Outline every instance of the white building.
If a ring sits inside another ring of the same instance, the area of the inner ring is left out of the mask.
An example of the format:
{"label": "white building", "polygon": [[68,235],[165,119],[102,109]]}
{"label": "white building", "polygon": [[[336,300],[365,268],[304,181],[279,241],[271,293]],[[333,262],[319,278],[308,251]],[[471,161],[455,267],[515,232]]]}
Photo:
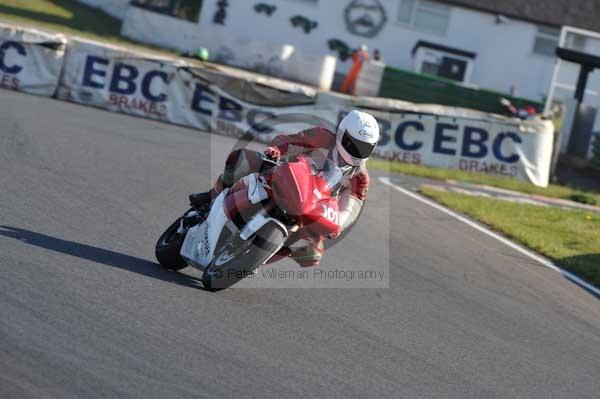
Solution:
{"label": "white building", "polygon": [[[340,43],[353,49],[364,43],[371,49],[380,48],[385,62],[390,66],[411,71],[435,73],[446,75],[476,86],[537,100],[543,100],[548,91],[555,60],[554,52],[562,25],[600,31],[600,0],[546,0],[542,2],[528,2],[513,0],[272,0],[202,0],[199,21],[190,22],[184,21],[161,25],[161,31],[148,31],[145,36],[152,36],[154,42],[182,50],[189,50],[202,46],[218,55],[223,43],[240,38],[281,45],[290,44],[304,53],[339,56]],[[132,3],[144,4],[154,8],[175,9],[194,0],[136,0]],[[591,76],[588,93],[592,103],[600,103],[600,72]],[[111,0],[103,2],[105,8],[109,5],[120,13],[129,0]],[[351,62],[338,60],[337,73],[345,73]],[[93,5],[99,0],[80,0]]]}
{"label": "white building", "polygon": [[[204,0],[200,18],[198,39],[208,48],[217,50],[220,41],[238,37],[249,38],[281,44],[290,44],[307,53],[339,55],[329,47],[330,40],[339,40],[354,49],[364,42],[371,49],[379,48],[387,65],[407,70],[436,72],[443,57],[460,61],[451,69],[460,74],[460,63],[466,62],[464,80],[474,85],[507,93],[514,87],[517,95],[541,101],[547,93],[554,65],[554,52],[562,25],[573,25],[583,28],[600,30],[600,2],[580,0],[548,0],[534,3],[518,1],[465,0],[457,1],[395,0]],[[338,62],[337,72],[346,72],[350,62]],[[592,76],[591,86],[595,85],[594,79],[600,81],[597,76]],[[261,9],[260,5],[277,8]],[[576,10],[585,3],[587,8]],[[414,48],[420,42],[419,49]]]}

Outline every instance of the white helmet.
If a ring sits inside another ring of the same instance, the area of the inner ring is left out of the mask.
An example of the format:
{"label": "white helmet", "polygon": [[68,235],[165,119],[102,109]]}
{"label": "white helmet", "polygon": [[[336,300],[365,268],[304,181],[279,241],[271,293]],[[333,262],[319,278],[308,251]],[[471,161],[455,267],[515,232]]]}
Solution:
{"label": "white helmet", "polygon": [[373,152],[379,140],[379,125],[373,116],[364,112],[353,110],[344,117],[337,128],[336,146],[339,156],[348,164],[354,166],[358,166],[369,158]]}

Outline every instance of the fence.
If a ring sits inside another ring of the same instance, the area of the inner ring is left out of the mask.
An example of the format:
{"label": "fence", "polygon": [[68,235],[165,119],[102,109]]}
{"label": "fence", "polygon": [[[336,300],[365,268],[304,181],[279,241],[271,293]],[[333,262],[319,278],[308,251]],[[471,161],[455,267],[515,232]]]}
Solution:
{"label": "fence", "polygon": [[417,103],[429,103],[474,109],[484,112],[501,114],[506,113],[500,103],[500,98],[508,98],[516,107],[533,106],[540,113],[544,107],[542,103],[506,95],[489,90],[470,88],[461,85],[451,80],[437,77],[431,75],[414,73],[393,68],[387,66],[384,71],[378,95],[387,98],[394,98]]}

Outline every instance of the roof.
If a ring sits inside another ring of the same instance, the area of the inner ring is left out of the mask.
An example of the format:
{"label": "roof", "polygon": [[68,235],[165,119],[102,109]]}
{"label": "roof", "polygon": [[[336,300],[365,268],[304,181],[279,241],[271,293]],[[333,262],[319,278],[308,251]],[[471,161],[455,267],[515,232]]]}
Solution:
{"label": "roof", "polygon": [[467,58],[476,58],[477,54],[473,52],[463,50],[456,48],[438,44],[426,41],[419,40],[415,45],[412,51],[412,55],[414,56],[417,50],[421,47],[428,48],[441,51],[448,53],[453,54]]}
{"label": "roof", "polygon": [[491,13],[503,15],[512,18],[557,27],[561,27],[566,25],[600,32],[600,0],[547,0],[535,1],[513,0],[438,0],[442,2],[463,7]]}

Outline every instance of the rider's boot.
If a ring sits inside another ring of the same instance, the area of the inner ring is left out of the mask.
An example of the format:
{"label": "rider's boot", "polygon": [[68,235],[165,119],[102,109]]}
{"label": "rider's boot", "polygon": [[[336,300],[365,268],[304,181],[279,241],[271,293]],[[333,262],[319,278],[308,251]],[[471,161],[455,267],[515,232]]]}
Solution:
{"label": "rider's boot", "polygon": [[189,195],[190,204],[194,206],[199,208],[203,206],[211,203],[227,186],[223,181],[222,176],[219,176],[213,188],[207,192],[198,193]]}
{"label": "rider's boot", "polygon": [[293,250],[289,255],[292,259],[298,263],[302,267],[313,267],[318,266],[322,257],[324,252],[324,248],[323,241],[310,240],[306,246]]}
{"label": "rider's boot", "polygon": [[194,206],[199,208],[211,203],[212,201],[218,194],[214,188],[206,192],[203,192],[189,195],[190,204]]}

